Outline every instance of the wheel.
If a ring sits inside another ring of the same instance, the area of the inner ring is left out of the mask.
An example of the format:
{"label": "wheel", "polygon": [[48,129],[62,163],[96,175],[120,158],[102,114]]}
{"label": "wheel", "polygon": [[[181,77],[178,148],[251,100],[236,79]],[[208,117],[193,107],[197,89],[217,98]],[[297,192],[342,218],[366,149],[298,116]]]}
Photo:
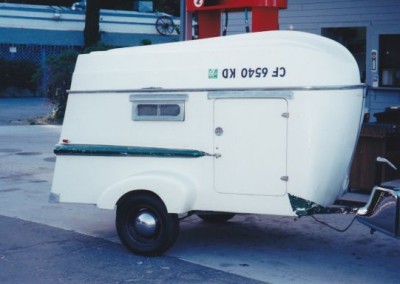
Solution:
{"label": "wheel", "polygon": [[174,22],[173,21],[170,17],[166,16],[160,16],[156,21],[156,28],[158,32],[162,35],[169,35],[173,33],[175,28]]}
{"label": "wheel", "polygon": [[164,204],[158,197],[148,194],[141,193],[130,197],[119,205],[118,204],[116,216],[116,226],[117,232],[122,243],[130,250],[137,254],[148,256],[156,255],[160,255],[171,247],[177,239],[179,231],[179,224],[178,215],[168,213]]}
{"label": "wheel", "polygon": [[210,223],[214,223],[218,224],[219,223],[223,223],[229,220],[235,216],[235,214],[231,213],[224,213],[222,214],[198,214],[198,217],[204,221]]}

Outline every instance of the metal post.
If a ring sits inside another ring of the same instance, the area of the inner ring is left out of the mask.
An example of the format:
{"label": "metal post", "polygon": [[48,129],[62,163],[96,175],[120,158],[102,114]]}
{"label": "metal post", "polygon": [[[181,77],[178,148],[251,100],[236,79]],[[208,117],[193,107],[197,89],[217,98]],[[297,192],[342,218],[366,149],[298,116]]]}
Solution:
{"label": "metal post", "polygon": [[186,23],[187,19],[186,14],[186,1],[184,0],[180,0],[180,41],[184,41],[186,38],[186,32],[187,28]]}
{"label": "metal post", "polygon": [[42,73],[40,87],[40,92],[46,93],[46,89],[48,81],[47,64],[47,59],[46,48],[45,46],[41,46],[41,67]]}

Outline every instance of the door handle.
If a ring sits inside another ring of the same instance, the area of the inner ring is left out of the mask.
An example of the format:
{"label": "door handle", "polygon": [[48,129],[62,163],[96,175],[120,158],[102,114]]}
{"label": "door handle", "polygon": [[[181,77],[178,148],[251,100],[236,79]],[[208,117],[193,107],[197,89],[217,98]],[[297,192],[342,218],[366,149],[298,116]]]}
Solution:
{"label": "door handle", "polygon": [[211,153],[205,153],[206,156],[215,157],[217,159],[222,157],[223,156],[219,153],[209,154]]}

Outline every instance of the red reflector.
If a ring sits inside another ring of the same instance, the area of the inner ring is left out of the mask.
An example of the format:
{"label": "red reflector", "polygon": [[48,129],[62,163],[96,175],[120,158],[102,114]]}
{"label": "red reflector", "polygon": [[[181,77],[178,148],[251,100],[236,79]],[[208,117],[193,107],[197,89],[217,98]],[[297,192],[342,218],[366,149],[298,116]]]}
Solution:
{"label": "red reflector", "polygon": [[68,139],[62,139],[62,143],[70,143],[70,140]]}

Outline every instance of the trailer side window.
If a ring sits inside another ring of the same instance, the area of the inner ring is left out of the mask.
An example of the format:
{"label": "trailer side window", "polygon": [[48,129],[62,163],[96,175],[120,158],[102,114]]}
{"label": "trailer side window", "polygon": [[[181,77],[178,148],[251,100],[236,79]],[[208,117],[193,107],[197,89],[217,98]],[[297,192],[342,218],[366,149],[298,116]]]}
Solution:
{"label": "trailer side window", "polygon": [[158,105],[146,104],[138,104],[137,107],[137,116],[157,116],[158,110]]}
{"label": "trailer side window", "polygon": [[185,95],[131,95],[130,100],[132,103],[132,119],[135,121],[184,121],[185,103],[187,96]]}
{"label": "trailer side window", "polygon": [[134,120],[172,120],[183,121],[183,112],[184,106],[183,104],[155,103],[136,103],[136,111],[134,108]]}

